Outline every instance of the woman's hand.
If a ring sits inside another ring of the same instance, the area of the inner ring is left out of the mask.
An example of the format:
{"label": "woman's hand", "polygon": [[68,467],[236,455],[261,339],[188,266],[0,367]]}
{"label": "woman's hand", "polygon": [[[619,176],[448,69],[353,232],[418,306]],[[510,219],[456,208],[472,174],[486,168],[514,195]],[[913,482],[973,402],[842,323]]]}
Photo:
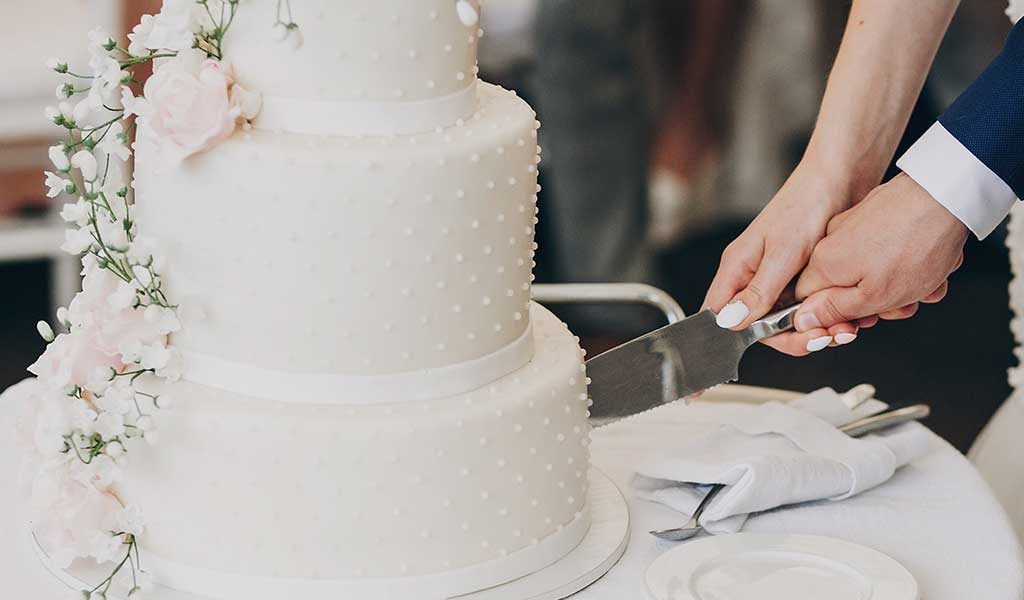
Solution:
{"label": "woman's hand", "polygon": [[948,276],[962,264],[964,245],[968,235],[966,226],[936,201],[909,176],[902,174],[891,181],[877,188],[861,203],[833,219],[828,227],[828,234],[816,247],[797,284],[797,295],[806,299],[794,319],[797,331],[811,331],[867,315],[879,315],[884,319],[908,318],[916,312],[919,302],[931,303],[940,301],[946,294]]}
{"label": "woman's hand", "polygon": [[[830,220],[860,200],[856,191],[858,187],[826,176],[826,170],[809,157],[798,166],[772,200],[744,232],[728,246],[722,256],[718,271],[708,291],[704,305],[718,313],[720,326],[738,330],[765,316],[775,305],[783,291],[805,267],[819,241],[825,237]],[[766,344],[785,353],[800,356],[832,345],[849,343],[855,339],[860,325],[871,326],[874,320],[867,319],[862,323],[846,322],[784,334],[765,340]]]}
{"label": "woman's hand", "polygon": [[[861,201],[879,183],[894,153],[945,30],[957,8],[960,0],[936,0],[925,3],[893,2],[889,0],[854,0],[844,37],[832,69],[806,157],[764,211],[726,251],[704,305],[718,312],[721,325],[738,330],[766,314],[792,279],[802,271],[819,241],[825,236],[829,220]],[[788,354],[799,355],[854,340],[859,327],[870,327],[879,317],[869,316],[854,322],[829,321],[827,327],[815,327],[770,338],[765,343]],[[906,23],[914,22],[914,36],[907,36]],[[805,282],[803,289],[814,287]]]}

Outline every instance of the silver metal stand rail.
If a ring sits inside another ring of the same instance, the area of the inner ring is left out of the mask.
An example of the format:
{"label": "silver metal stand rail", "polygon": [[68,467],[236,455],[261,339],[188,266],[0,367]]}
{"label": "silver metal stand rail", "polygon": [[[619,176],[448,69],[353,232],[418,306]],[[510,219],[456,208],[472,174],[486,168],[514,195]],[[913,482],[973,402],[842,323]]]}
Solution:
{"label": "silver metal stand rail", "polygon": [[612,304],[641,304],[657,308],[664,314],[669,325],[685,318],[686,314],[678,303],[666,292],[651,285],[636,283],[587,283],[585,284],[537,284],[533,286],[533,299],[541,303],[559,303],[580,304],[589,303]]}
{"label": "silver metal stand rail", "polygon": [[[685,318],[685,313],[678,303],[666,292],[650,285],[634,283],[609,283],[607,284],[538,284],[533,286],[533,299],[542,304],[601,304],[644,305],[656,308],[662,312],[669,324],[675,323]],[[616,420],[621,417],[609,407],[595,406],[592,409],[591,423],[595,428]],[[663,402],[671,402],[677,400],[673,395],[671,389],[665,388]],[[670,370],[675,368],[671,360],[665,360],[664,368]],[[673,377],[666,377],[664,381],[672,381]]]}

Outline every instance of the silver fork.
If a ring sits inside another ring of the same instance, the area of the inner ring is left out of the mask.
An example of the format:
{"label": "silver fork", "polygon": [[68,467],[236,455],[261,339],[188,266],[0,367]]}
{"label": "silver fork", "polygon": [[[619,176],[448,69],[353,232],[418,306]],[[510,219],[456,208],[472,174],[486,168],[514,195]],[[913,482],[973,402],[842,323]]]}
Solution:
{"label": "silver fork", "polygon": [[[838,428],[852,437],[860,437],[884,429],[908,422],[920,420],[928,417],[931,409],[928,405],[919,404],[904,408],[886,411],[879,414],[852,422]],[[682,527],[649,531],[657,538],[669,541],[682,541],[692,538],[704,530],[703,526],[698,521],[713,499],[725,488],[725,484],[714,484],[698,506],[693,515]],[[866,398],[859,403],[862,403],[868,399]]]}

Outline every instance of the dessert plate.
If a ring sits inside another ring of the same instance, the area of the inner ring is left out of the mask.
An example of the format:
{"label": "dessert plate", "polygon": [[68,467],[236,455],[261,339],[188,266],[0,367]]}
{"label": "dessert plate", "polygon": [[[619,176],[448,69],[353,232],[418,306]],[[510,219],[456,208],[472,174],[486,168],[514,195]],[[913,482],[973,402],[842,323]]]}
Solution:
{"label": "dessert plate", "polygon": [[[591,468],[590,500],[592,524],[584,540],[568,555],[546,568],[527,576],[496,587],[461,596],[456,600],[561,600],[587,587],[611,569],[625,551],[629,536],[629,516],[627,504],[619,489],[610,479],[596,468]],[[42,563],[52,576],[72,590],[81,590],[88,587],[85,582],[102,580],[110,572],[80,561],[67,570],[56,567],[35,541],[34,535],[27,535],[26,539],[14,535],[10,543],[22,542],[34,549]],[[209,600],[205,597],[173,590],[158,585],[156,589],[146,594],[150,600]],[[127,600],[127,589],[116,587],[107,595],[108,600]]]}
{"label": "dessert plate", "polygon": [[872,549],[838,539],[817,536],[758,533],[741,534],[709,537],[680,545],[660,556],[649,568],[646,574],[647,589],[654,600],[789,600],[828,598],[832,600],[919,600],[918,586],[912,575],[893,559]]}

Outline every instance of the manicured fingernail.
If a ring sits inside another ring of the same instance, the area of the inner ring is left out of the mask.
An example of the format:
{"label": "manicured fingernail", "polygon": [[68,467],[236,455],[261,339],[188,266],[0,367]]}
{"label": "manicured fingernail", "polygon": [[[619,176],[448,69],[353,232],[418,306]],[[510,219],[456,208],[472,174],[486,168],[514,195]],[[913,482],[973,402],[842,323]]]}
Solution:
{"label": "manicured fingernail", "polygon": [[857,335],[852,333],[843,332],[836,335],[834,337],[835,342],[839,345],[845,345],[850,343],[857,339]]}
{"label": "manicured fingernail", "polygon": [[749,308],[741,301],[735,301],[725,306],[718,314],[716,318],[716,323],[719,327],[728,329],[736,326],[743,322],[750,314]]}
{"label": "manicured fingernail", "polygon": [[820,322],[813,312],[806,312],[797,315],[794,322],[794,327],[798,332],[802,332],[822,327],[821,326]]}
{"label": "manicured fingernail", "polygon": [[812,339],[807,344],[806,349],[810,352],[817,352],[829,346],[833,339],[831,336],[824,336]]}

